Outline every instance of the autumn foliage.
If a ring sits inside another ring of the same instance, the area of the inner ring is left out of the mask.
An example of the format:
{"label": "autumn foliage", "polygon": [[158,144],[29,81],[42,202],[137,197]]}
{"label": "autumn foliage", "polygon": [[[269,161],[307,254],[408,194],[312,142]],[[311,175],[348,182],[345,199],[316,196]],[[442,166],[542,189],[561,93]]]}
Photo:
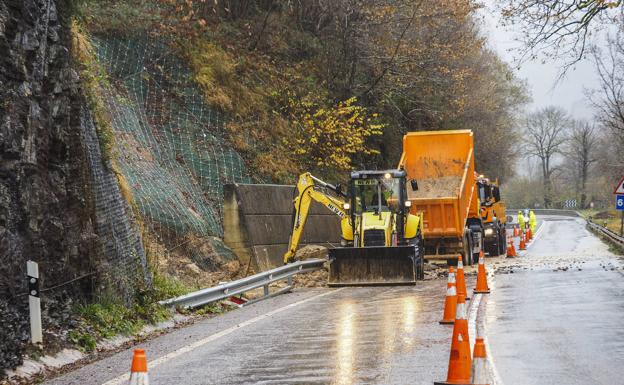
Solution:
{"label": "autumn foliage", "polygon": [[[513,162],[516,118],[519,108],[527,99],[524,85],[516,79],[512,70],[489,50],[477,20],[478,2],[471,0],[427,0],[383,1],[319,0],[301,1],[253,0],[119,0],[101,10],[109,19],[124,20],[124,14],[111,17],[116,9],[128,9],[141,21],[123,21],[126,28],[146,28],[152,35],[169,40],[172,47],[189,62],[208,103],[228,114],[230,140],[252,168],[268,178],[280,182],[292,181],[295,174],[303,170],[328,174],[359,167],[384,168],[396,166],[401,152],[402,135],[408,131],[468,128],[475,131],[477,167],[489,176],[505,178],[510,175]],[[91,17],[93,23],[102,23],[102,18]]]}
{"label": "autumn foliage", "polygon": [[369,113],[366,108],[355,104],[357,99],[353,97],[332,106],[324,106],[309,96],[303,99],[289,98],[286,110],[294,124],[290,135],[284,138],[284,143],[289,151],[297,157],[304,169],[311,169],[348,170],[352,168],[354,159],[379,154],[379,150],[367,147],[367,138],[382,135],[383,124],[375,123],[377,115]]}

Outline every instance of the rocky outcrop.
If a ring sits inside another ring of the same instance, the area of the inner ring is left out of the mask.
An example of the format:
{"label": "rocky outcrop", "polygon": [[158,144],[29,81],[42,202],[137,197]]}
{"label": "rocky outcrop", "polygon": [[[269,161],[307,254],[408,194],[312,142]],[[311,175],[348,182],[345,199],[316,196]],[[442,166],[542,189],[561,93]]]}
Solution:
{"label": "rocky outcrop", "polygon": [[[93,149],[94,127],[82,93],[80,79],[71,62],[68,5],[64,0],[1,0],[0,5],[0,131],[0,324],[0,378],[3,369],[19,364],[21,354],[29,335],[25,273],[27,259],[38,261],[40,268],[44,319],[44,340],[51,341],[55,333],[71,324],[70,309],[73,303],[99,292],[111,280],[122,279],[124,263],[133,263],[141,278],[146,278],[145,259],[139,236],[131,225],[127,205],[121,196],[112,172],[101,164],[95,169],[91,166],[99,161],[99,148]],[[128,245],[127,254],[119,256],[118,241]],[[104,280],[102,272],[112,267],[118,268]],[[103,183],[110,184],[110,188],[101,189]],[[104,196],[107,201],[97,201]]]}
{"label": "rocky outcrop", "polygon": [[70,297],[90,292],[92,265],[97,243],[92,224],[92,213],[89,183],[89,170],[84,167],[86,156],[81,137],[79,112],[81,107],[78,75],[71,67],[69,52],[69,30],[63,26],[60,14],[63,5],[53,1],[21,0],[0,1],[0,134],[0,261],[0,325],[0,340],[8,342],[0,348],[0,366],[9,367],[18,363],[21,344],[28,336],[27,319],[24,315],[26,302],[25,271],[26,260],[31,259],[39,262],[43,287],[51,287],[74,278],[86,276],[58,290],[48,293],[44,308],[46,318],[59,319],[57,312],[67,308],[67,301],[54,300],[71,293]]}

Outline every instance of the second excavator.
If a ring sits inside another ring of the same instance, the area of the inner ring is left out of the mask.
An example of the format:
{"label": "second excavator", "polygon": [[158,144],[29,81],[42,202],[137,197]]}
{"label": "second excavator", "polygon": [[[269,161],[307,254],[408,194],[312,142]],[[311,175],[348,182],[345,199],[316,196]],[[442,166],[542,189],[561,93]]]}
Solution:
{"label": "second excavator", "polygon": [[409,211],[411,204],[407,197],[407,187],[417,191],[418,186],[416,180],[407,181],[405,170],[365,171],[352,171],[348,188],[346,192],[338,185],[329,184],[307,173],[300,175],[296,188],[296,196],[294,200],[293,224],[288,249],[284,257],[285,264],[293,260],[313,201],[318,202],[340,217],[341,246],[329,249],[329,258],[330,264],[328,286],[387,285],[414,284],[417,279],[424,279],[424,255],[422,214],[411,214]]}

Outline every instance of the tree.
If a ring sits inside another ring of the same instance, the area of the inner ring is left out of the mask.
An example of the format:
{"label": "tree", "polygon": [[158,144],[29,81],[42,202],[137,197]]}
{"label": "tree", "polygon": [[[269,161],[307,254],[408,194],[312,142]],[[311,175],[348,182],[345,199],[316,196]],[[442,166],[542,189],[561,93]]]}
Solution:
{"label": "tree", "polygon": [[[475,134],[476,160],[479,170],[491,177],[503,179],[513,171],[518,114],[527,99],[526,88],[509,66],[487,47],[485,35],[480,29],[478,10],[480,5],[473,0],[369,0],[249,1],[157,0],[162,9],[172,10],[161,14],[166,31],[173,30],[183,43],[183,51],[193,58],[193,68],[204,81],[200,82],[207,98],[236,117],[240,122],[228,125],[240,151],[248,151],[245,157],[275,175],[285,167],[274,162],[257,161],[261,155],[276,148],[275,137],[291,136],[291,131],[305,131],[295,118],[285,95],[293,93],[298,99],[316,95],[315,104],[328,108],[356,96],[359,106],[379,113],[378,121],[384,124],[382,135],[365,136],[365,146],[381,153],[364,154],[362,162],[372,168],[394,167],[399,160],[403,135],[409,131],[455,129],[472,129]],[[342,171],[344,161],[330,163]],[[254,146],[247,145],[249,135],[254,137]],[[292,148],[274,150],[277,155]],[[351,162],[360,161],[349,155]],[[326,163],[322,156],[317,163]]]}
{"label": "tree", "polygon": [[605,52],[596,48],[592,50],[592,55],[600,82],[600,86],[599,90],[588,93],[589,98],[595,108],[598,112],[598,117],[604,126],[624,134],[624,28],[623,26],[621,29],[615,37],[610,37],[608,47]]}
{"label": "tree", "polygon": [[303,98],[289,97],[288,106],[285,112],[290,116],[293,123],[292,131],[283,140],[289,150],[288,153],[295,157],[295,163],[300,164],[301,168],[300,172],[308,170],[317,171],[324,171],[339,170],[344,171],[354,169],[357,158],[365,156],[371,157],[380,153],[375,149],[369,148],[366,144],[366,138],[382,135],[383,125],[376,122],[377,114],[370,113],[366,108],[355,104],[357,98],[353,97],[332,106],[323,106],[323,100],[317,100],[313,94]]}
{"label": "tree", "polygon": [[586,50],[589,36],[597,29],[601,27],[602,22],[613,23],[615,12],[621,11],[624,6],[624,0],[611,1],[607,0],[505,0],[500,6],[503,17],[511,24],[519,25],[521,29],[521,38],[526,47],[523,53],[523,59],[536,57],[538,52],[555,57],[566,55],[570,57],[568,66],[583,58]]}
{"label": "tree", "polygon": [[555,155],[561,152],[562,146],[566,142],[565,133],[570,124],[570,119],[565,111],[558,107],[550,106],[539,110],[529,115],[526,120],[526,148],[529,155],[538,158],[541,164],[542,174],[542,178],[544,189],[544,208],[550,208],[552,203],[552,175],[555,168],[553,164],[553,159]]}
{"label": "tree", "polygon": [[596,111],[596,117],[604,128],[602,148],[599,155],[600,159],[599,171],[611,183],[621,175],[624,164],[621,155],[624,150],[624,25],[620,24],[619,32],[608,38],[608,46],[602,50],[595,48],[591,51],[600,83],[598,89],[588,91],[587,96]]}
{"label": "tree", "polygon": [[599,139],[597,133],[596,126],[585,121],[575,121],[567,143],[566,156],[573,169],[573,185],[578,195],[580,194],[580,207],[585,209],[587,201],[587,182],[589,178],[590,168],[597,160],[595,152]]}

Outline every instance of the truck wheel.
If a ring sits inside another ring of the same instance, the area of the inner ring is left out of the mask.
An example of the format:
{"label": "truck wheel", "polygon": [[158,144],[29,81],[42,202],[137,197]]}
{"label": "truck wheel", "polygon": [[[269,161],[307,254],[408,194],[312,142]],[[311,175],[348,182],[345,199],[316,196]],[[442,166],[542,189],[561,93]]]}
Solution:
{"label": "truck wheel", "polygon": [[[480,225],[474,224],[470,226],[471,228],[470,247],[471,245],[470,252],[468,255],[471,260],[469,264],[477,264],[479,260],[481,250],[485,251],[485,239],[483,229]],[[473,248],[478,246],[478,251],[473,253]],[[479,235],[475,241],[475,234]],[[478,245],[474,244],[478,242]]]}
{"label": "truck wheel", "polygon": [[500,230],[499,243],[499,255],[506,255],[507,249],[506,229],[504,225],[503,226]]}
{"label": "truck wheel", "polygon": [[469,230],[465,233],[464,244],[464,251],[462,254],[462,261],[464,265],[469,266],[476,262],[474,262],[472,250],[473,246],[472,236],[472,232],[473,231]]}
{"label": "truck wheel", "polygon": [[490,255],[488,256],[494,257],[499,255],[499,240],[498,242],[499,237],[497,233],[493,240],[486,243],[485,244],[485,251]]}

